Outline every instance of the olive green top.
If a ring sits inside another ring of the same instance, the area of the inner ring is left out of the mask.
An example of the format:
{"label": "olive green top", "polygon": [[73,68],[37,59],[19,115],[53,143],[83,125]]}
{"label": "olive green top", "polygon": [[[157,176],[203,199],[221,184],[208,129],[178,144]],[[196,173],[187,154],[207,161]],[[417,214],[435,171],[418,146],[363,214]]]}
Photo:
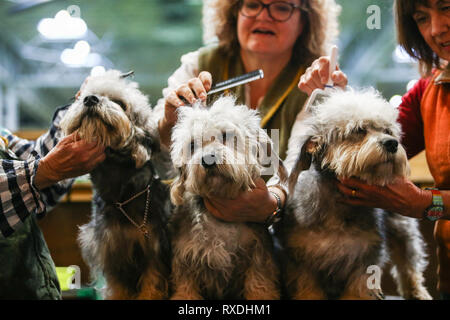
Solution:
{"label": "olive green top", "polygon": [[[262,118],[261,122],[261,126],[272,138],[271,129],[279,129],[279,148],[278,152],[281,158],[285,159],[289,139],[292,127],[307,98],[306,94],[300,91],[297,87],[300,77],[306,68],[297,62],[291,59],[287,66],[284,68],[264,97],[258,109]],[[245,73],[244,67],[239,54],[231,56],[226,52],[216,46],[211,46],[200,49],[199,54],[199,71],[207,71],[212,74],[213,82],[216,83]],[[245,86],[239,86],[229,90],[229,92],[235,95],[239,104],[245,104]],[[210,96],[211,101],[217,99],[219,95],[224,93],[218,93]],[[276,147],[277,142],[273,141]]]}
{"label": "olive green top", "polygon": [[[0,239],[0,300],[7,299],[24,299],[28,300],[41,299],[61,299],[61,295],[60,288],[56,273],[55,267],[43,235],[36,221],[36,215],[30,215],[24,222],[20,229],[16,231],[9,237]],[[0,146],[0,158],[3,159],[13,160],[9,152]]]}

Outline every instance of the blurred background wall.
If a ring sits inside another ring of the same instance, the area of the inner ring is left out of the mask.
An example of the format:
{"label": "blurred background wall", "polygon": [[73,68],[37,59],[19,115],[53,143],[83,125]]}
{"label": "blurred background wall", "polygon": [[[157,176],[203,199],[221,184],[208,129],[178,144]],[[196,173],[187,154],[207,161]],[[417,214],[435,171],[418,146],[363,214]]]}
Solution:
{"label": "blurred background wall", "polygon": [[[69,102],[85,78],[99,67],[135,71],[135,79],[149,96],[153,105],[161,96],[161,90],[166,85],[168,76],[179,66],[181,55],[202,46],[201,0],[0,0],[0,124],[14,130],[47,128],[50,123],[54,109]],[[405,58],[396,50],[394,26],[392,16],[392,0],[336,0],[343,8],[340,19],[341,33],[339,40],[341,68],[349,75],[352,86],[375,86],[389,99],[396,94],[403,94],[409,81],[418,77],[415,64]],[[379,9],[379,22],[375,15]]]}
{"label": "blurred background wall", "polygon": [[[135,70],[135,79],[154,105],[159,98],[168,78],[179,65],[181,56],[202,46],[202,0],[0,0],[0,125],[19,132],[21,136],[33,139],[49,126],[55,108],[70,103],[85,78],[90,74],[102,68],[114,68],[124,71]],[[342,7],[342,13],[340,17],[339,60],[341,68],[346,72],[353,87],[374,86],[393,104],[398,104],[398,97],[406,92],[406,87],[419,77],[416,64],[410,60],[397,48],[392,13],[392,0],[336,0]],[[82,283],[87,284],[89,280],[89,270],[82,260],[76,239],[79,225],[88,222],[90,213],[91,187],[88,180],[78,179],[69,196],[40,222],[56,266],[78,265],[81,269]],[[425,222],[420,225],[429,247],[430,263],[426,273],[427,285],[433,296],[437,298],[435,273],[436,261],[432,236],[432,225]],[[421,185],[433,184],[423,154],[414,165],[412,180]],[[391,280],[385,293],[396,294]]]}

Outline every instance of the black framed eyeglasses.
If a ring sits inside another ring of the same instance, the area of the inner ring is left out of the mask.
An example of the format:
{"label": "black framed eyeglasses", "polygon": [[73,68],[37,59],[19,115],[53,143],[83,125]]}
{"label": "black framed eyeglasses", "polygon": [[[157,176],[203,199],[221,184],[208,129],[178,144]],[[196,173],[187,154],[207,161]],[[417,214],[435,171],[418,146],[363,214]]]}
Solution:
{"label": "black framed eyeglasses", "polygon": [[267,4],[265,4],[259,0],[242,0],[240,3],[240,7],[239,9],[241,14],[249,18],[255,18],[266,8],[267,8],[269,16],[274,20],[278,22],[282,22],[286,21],[290,19],[295,9],[300,9],[300,6],[289,2],[283,1],[278,1]]}

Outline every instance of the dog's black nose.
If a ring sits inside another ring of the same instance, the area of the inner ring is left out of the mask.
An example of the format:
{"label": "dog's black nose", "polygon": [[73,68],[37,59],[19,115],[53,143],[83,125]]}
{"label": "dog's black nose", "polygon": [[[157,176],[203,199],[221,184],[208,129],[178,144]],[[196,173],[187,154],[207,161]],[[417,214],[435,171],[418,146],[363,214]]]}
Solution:
{"label": "dog's black nose", "polygon": [[213,154],[207,154],[209,155],[204,155],[202,158],[202,166],[206,169],[213,167],[216,165],[216,156]]}
{"label": "dog's black nose", "polygon": [[86,96],[83,101],[83,102],[85,106],[90,107],[97,105],[99,103],[99,99],[94,95],[89,95],[91,96]]}
{"label": "dog's black nose", "polygon": [[397,140],[391,139],[390,139],[383,141],[383,145],[387,152],[388,151],[390,153],[396,153],[398,149],[398,144],[399,144]]}

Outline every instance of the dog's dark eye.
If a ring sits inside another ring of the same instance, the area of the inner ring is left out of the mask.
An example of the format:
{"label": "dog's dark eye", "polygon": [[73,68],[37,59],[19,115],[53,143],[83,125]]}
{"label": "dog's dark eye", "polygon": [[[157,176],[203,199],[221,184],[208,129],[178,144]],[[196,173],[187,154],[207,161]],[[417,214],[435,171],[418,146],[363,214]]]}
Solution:
{"label": "dog's dark eye", "polygon": [[367,132],[367,130],[363,128],[358,128],[355,133],[360,134],[364,134],[364,136]]}
{"label": "dog's dark eye", "polygon": [[390,129],[386,129],[385,128],[384,133],[388,135],[392,135],[393,133]]}
{"label": "dog's dark eye", "polygon": [[126,105],[123,101],[119,100],[112,100],[113,102],[117,104],[125,111],[126,111]]}
{"label": "dog's dark eye", "polygon": [[230,132],[223,132],[222,135],[222,140],[223,144],[228,144],[226,143],[231,142],[235,140],[236,136],[233,131],[228,131]]}

